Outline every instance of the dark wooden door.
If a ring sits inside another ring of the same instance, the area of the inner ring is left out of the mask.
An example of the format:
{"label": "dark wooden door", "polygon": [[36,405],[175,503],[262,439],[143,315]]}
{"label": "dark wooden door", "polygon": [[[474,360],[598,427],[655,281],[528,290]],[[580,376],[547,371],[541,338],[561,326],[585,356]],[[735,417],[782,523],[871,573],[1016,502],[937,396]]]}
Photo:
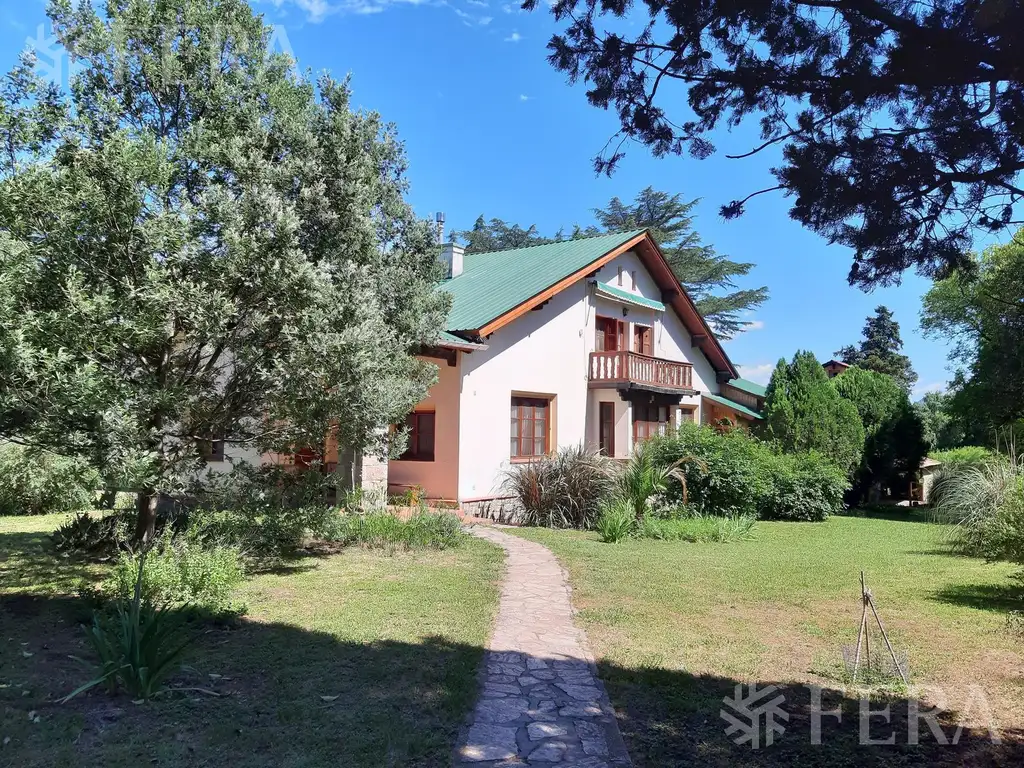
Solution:
{"label": "dark wooden door", "polygon": [[614,403],[610,402],[601,402],[599,413],[599,445],[601,452],[607,456],[611,457],[615,457],[615,432]]}

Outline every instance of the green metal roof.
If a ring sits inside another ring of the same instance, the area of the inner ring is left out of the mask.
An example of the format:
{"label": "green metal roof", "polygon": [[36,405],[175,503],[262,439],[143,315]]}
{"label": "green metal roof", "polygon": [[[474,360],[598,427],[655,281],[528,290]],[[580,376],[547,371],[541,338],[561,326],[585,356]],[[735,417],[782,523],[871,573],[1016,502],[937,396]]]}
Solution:
{"label": "green metal roof", "polygon": [[740,390],[759,397],[764,397],[766,394],[766,387],[749,380],[742,378],[728,380],[728,385]]}
{"label": "green metal roof", "polygon": [[626,232],[583,238],[511,250],[468,254],[464,255],[464,270],[462,274],[441,283],[441,289],[452,294],[453,302],[447,325],[449,330],[476,330],[589,264],[644,231],[639,229]]}
{"label": "green metal roof", "polygon": [[659,311],[665,311],[665,305],[658,301],[646,298],[617,287],[601,282],[596,283],[598,295],[603,295],[616,300]]}
{"label": "green metal roof", "polygon": [[468,341],[445,331],[440,331],[440,344],[443,346],[447,344],[453,345],[458,348],[467,348],[469,347],[483,349],[487,349],[487,345]]}
{"label": "green metal roof", "polygon": [[761,420],[763,418],[761,414],[753,410],[746,406],[720,395],[715,395],[704,392],[703,397],[712,401],[726,406],[753,419]]}

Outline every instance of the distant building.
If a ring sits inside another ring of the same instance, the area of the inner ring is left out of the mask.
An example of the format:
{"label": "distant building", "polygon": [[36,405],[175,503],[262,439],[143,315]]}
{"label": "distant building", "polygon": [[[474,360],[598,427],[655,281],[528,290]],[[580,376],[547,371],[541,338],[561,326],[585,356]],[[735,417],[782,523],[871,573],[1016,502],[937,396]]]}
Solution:
{"label": "distant building", "polygon": [[822,365],[830,378],[834,378],[850,367],[847,363],[832,359]]}

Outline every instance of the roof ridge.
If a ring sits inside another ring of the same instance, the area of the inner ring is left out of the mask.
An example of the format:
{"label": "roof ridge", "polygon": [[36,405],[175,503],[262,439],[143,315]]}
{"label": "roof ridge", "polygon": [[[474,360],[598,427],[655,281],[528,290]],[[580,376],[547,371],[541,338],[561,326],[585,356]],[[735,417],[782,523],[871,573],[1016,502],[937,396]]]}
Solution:
{"label": "roof ridge", "polygon": [[609,237],[617,235],[637,234],[646,230],[648,228],[634,228],[636,229],[608,232],[604,232],[561,240],[552,240],[548,242],[514,248],[510,248],[467,253],[466,256],[473,256],[527,250],[534,248],[567,243],[575,242],[603,237]]}

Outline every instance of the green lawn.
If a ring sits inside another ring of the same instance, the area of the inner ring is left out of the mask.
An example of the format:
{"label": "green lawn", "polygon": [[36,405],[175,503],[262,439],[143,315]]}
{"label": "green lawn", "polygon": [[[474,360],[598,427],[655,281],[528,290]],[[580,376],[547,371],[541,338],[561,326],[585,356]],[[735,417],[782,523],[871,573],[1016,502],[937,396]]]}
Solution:
{"label": "green lawn", "polygon": [[[856,696],[851,690],[826,700],[825,709],[842,700],[849,723],[832,734],[832,749],[810,748],[807,726],[808,692],[793,683],[815,683],[840,689],[843,685],[842,646],[855,644],[860,615],[859,573],[862,568],[895,646],[908,654],[913,684],[941,685],[954,709],[965,705],[971,683],[982,686],[1000,727],[1019,738],[1024,721],[1021,638],[1006,630],[1006,610],[1024,605],[1008,577],[1013,568],[947,555],[942,547],[943,528],[913,517],[895,520],[839,517],[824,523],[759,523],[753,540],[729,544],[694,544],[648,541],[602,544],[592,533],[523,529],[515,533],[550,546],[570,572],[574,603],[600,665],[636,766],[717,765],[909,765],[951,760],[950,764],[973,763],[964,756],[972,749],[907,750],[905,728],[893,713],[903,748],[857,749]],[[723,699],[740,681],[788,685],[787,698],[795,712],[787,735],[775,746],[755,752],[727,741],[719,714]],[[981,746],[985,764],[990,758],[986,740]],[[891,733],[878,721],[880,735]]]}
{"label": "green lawn", "polygon": [[233,627],[206,626],[174,684],[208,689],[220,694],[180,693],[142,704],[96,692],[63,706],[56,701],[88,678],[91,671],[67,657],[90,655],[78,623],[89,614],[78,589],[103,577],[103,568],[53,560],[45,537],[60,521],[60,515],[44,518],[0,518],[0,765],[27,766],[131,765],[190,766],[446,766],[458,728],[476,696],[476,671],[496,608],[502,558],[500,550],[473,538],[456,550],[391,556],[353,548],[329,557],[300,559],[278,572],[258,575],[240,590],[249,613]]}

